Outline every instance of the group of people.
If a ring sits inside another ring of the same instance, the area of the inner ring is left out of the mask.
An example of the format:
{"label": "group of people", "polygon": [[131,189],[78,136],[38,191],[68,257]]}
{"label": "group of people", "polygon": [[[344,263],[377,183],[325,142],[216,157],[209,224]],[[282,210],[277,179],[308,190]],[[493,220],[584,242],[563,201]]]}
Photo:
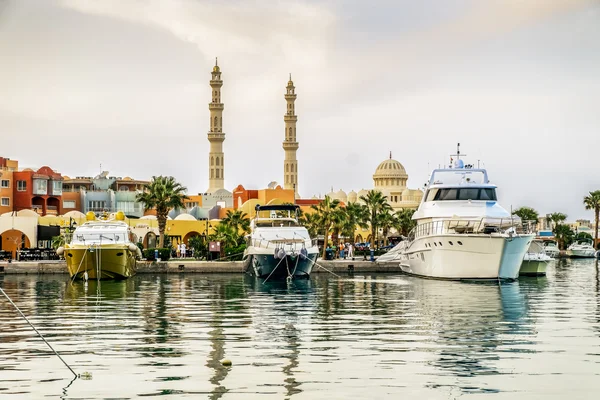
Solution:
{"label": "group of people", "polygon": [[352,244],[350,243],[339,243],[339,245],[332,247],[335,251],[335,253],[334,257],[337,258],[344,259],[349,258],[353,258],[354,256],[354,248]]}
{"label": "group of people", "polygon": [[179,243],[174,249],[173,247],[173,252],[172,257],[183,258],[185,258],[189,256],[193,256],[194,255],[189,253],[194,251],[192,250],[194,249],[188,249],[186,244],[184,243]]}

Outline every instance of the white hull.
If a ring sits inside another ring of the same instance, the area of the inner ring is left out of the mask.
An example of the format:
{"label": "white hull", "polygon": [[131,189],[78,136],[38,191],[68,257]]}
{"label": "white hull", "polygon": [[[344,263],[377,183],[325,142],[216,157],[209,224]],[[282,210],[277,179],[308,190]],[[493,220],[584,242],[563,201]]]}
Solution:
{"label": "white hull", "polygon": [[577,258],[594,258],[596,253],[594,249],[592,248],[590,249],[567,249],[566,253],[568,257]]}
{"label": "white hull", "polygon": [[550,248],[546,247],[545,250],[545,252],[549,257],[554,258],[558,258],[560,254],[560,251],[556,248]]}
{"label": "white hull", "polygon": [[443,279],[514,279],[518,277],[522,261],[535,235],[514,235],[510,237],[505,234],[487,235],[442,235],[426,236],[415,239],[408,247],[400,264],[403,271],[407,273],[427,277]]}

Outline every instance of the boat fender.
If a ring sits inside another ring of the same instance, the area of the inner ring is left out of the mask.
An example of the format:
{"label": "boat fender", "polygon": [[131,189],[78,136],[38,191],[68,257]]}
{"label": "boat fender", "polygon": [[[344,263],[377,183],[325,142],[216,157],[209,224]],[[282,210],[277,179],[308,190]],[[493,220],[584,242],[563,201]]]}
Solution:
{"label": "boat fender", "polygon": [[136,252],[137,254],[137,251],[135,251],[139,249],[138,246],[133,243],[130,243],[128,246],[128,247],[131,252]]}
{"label": "boat fender", "polygon": [[138,246],[136,253],[137,256],[140,260],[142,257],[142,253],[141,248],[140,250]]}
{"label": "boat fender", "polygon": [[275,248],[274,253],[274,257],[275,259],[279,259],[279,248]]}
{"label": "boat fender", "polygon": [[282,248],[279,249],[278,257],[279,259],[283,259],[286,255],[286,253],[284,249]]}
{"label": "boat fender", "polygon": [[61,255],[63,254],[65,249],[63,248],[65,247],[60,246],[62,247],[58,247],[56,250],[56,254],[60,256]]}

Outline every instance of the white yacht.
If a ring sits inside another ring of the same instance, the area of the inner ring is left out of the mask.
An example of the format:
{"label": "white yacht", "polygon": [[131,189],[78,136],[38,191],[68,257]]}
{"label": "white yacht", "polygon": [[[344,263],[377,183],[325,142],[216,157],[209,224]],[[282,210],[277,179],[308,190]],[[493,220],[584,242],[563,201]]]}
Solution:
{"label": "white yacht", "polygon": [[553,240],[547,240],[545,241],[544,242],[544,248],[545,252],[549,257],[554,258],[558,258],[560,254],[560,251],[557,242]]}
{"label": "white yacht", "polygon": [[516,279],[525,254],[534,236],[523,229],[520,219],[514,217],[497,203],[496,186],[490,183],[485,169],[474,169],[471,165],[465,166],[458,151],[456,155],[457,159],[454,168],[438,169],[434,170],[427,185],[426,192],[418,209],[412,217],[417,223],[416,228],[412,231],[400,262],[401,269],[407,273],[427,277],[445,279]]}
{"label": "white yacht", "polygon": [[545,275],[547,266],[552,259],[549,255],[546,254],[544,243],[540,240],[533,240],[530,245],[525,255],[519,271],[519,275],[534,276]]}
{"label": "white yacht", "polygon": [[577,258],[594,258],[596,253],[596,252],[590,240],[580,240],[570,245],[567,249],[566,253],[568,257]]}
{"label": "white yacht", "polygon": [[299,224],[297,216],[299,205],[268,205],[264,206],[256,205],[256,216],[251,222],[251,233],[247,237],[247,245],[243,259],[246,272],[255,276],[268,279],[285,279],[308,278],[315,263],[319,252],[316,240],[311,239],[306,228]]}

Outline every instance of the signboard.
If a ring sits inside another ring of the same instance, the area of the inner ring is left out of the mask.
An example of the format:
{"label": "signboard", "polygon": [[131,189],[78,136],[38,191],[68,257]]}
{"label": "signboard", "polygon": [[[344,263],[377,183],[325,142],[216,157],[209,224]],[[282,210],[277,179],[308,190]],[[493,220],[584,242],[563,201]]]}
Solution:
{"label": "signboard", "polygon": [[220,242],[210,242],[209,245],[209,251],[212,252],[220,252],[221,250],[221,246]]}

